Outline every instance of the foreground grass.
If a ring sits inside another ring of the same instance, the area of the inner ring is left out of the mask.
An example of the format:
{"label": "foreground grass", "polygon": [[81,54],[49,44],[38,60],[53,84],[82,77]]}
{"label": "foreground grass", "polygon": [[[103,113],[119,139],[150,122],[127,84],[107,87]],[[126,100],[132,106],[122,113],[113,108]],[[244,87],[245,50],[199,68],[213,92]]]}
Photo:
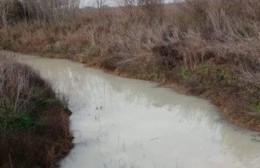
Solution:
{"label": "foreground grass", "polygon": [[223,115],[232,122],[244,127],[260,131],[260,113],[259,109],[260,99],[260,2],[256,0],[232,0],[228,1],[222,0],[188,0],[190,1],[166,6],[159,17],[158,12],[148,12],[139,7],[127,8],[110,8],[101,10],[90,9],[81,11],[80,18],[74,22],[50,25],[42,22],[36,22],[32,23],[24,22],[0,30],[0,45],[2,49],[30,53],[36,53],[42,56],[66,58],[85,63],[91,66],[96,66],[115,73],[137,78],[156,81],[166,84],[176,83],[185,87],[188,93],[202,96],[207,98],[220,107]]}
{"label": "foreground grass", "polygon": [[26,66],[5,58],[5,57],[2,53],[0,56],[0,145],[0,167],[5,168],[36,167],[34,166],[47,167],[56,167],[57,160],[67,154],[71,147],[71,135],[69,131],[69,115],[68,111],[64,110],[63,105],[56,98],[54,93],[48,85],[32,70]]}

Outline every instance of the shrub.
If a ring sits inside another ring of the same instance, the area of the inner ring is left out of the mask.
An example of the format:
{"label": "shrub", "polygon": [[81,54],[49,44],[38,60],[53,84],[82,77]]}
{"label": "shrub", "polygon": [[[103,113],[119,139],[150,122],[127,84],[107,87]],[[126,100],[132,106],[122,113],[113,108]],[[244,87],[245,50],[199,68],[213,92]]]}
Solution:
{"label": "shrub", "polygon": [[71,143],[72,138],[69,129],[69,114],[67,110],[65,110],[61,102],[56,98],[54,93],[47,83],[42,80],[37,73],[28,67],[19,63],[17,63],[0,55],[0,145],[0,167],[6,168],[19,167],[33,167],[37,166],[48,167],[56,167],[57,158],[59,159],[69,152],[72,146]]}
{"label": "shrub", "polygon": [[42,81],[37,74],[31,71],[29,67],[14,62],[10,60],[1,58],[0,63],[0,74],[1,78],[0,83],[0,120],[2,121],[0,124],[0,132],[7,132],[12,131],[20,127],[31,125],[34,121],[34,113],[39,110],[49,105],[55,101],[55,96],[54,94],[45,82]]}

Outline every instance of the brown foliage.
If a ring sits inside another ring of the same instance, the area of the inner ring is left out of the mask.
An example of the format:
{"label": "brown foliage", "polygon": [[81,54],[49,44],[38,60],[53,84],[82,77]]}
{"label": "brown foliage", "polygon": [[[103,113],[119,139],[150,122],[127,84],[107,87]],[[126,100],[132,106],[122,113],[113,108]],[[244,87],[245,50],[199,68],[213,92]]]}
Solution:
{"label": "brown foliage", "polygon": [[0,60],[0,145],[0,168],[29,167],[41,166],[44,167],[56,167],[56,161],[68,153],[72,146],[71,142],[72,140],[69,128],[69,112],[63,108],[59,100],[57,100],[54,93],[47,83],[42,80],[37,73],[28,67],[7,58],[10,55],[1,55]]}

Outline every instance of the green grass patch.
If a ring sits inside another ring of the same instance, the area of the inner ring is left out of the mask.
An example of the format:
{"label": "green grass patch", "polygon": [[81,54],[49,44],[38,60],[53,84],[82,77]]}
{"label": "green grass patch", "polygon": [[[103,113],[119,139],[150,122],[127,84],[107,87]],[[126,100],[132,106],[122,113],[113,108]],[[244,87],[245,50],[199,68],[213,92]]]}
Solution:
{"label": "green grass patch", "polygon": [[217,73],[217,77],[219,82],[223,85],[231,85],[233,82],[233,78],[232,74],[229,69],[225,68],[221,68],[223,69],[219,69]]}
{"label": "green grass patch", "polygon": [[185,67],[181,67],[178,74],[183,81],[188,82],[191,78],[191,74],[189,70]]}
{"label": "green grass patch", "polygon": [[251,104],[250,106],[252,110],[253,111],[260,113],[260,101],[255,101],[252,103]]}

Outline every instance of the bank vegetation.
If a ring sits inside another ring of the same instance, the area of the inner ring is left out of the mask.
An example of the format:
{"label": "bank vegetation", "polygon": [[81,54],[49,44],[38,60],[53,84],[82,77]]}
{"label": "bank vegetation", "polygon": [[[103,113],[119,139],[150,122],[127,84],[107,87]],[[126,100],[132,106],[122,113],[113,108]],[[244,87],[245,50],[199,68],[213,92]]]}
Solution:
{"label": "bank vegetation", "polygon": [[[185,87],[188,93],[202,96],[208,98],[221,109],[223,116],[232,122],[244,127],[260,131],[260,0],[189,0],[166,4],[159,0],[121,0],[115,1],[120,7],[106,7],[108,1],[95,1],[96,7],[80,8],[78,1],[70,1],[52,0],[44,1],[47,7],[37,4],[33,9],[27,8],[24,2],[33,2],[29,1],[18,1],[22,7],[19,11],[25,15],[18,14],[19,19],[12,19],[12,17],[3,17],[0,32],[0,47],[5,50],[9,50],[27,53],[35,53],[45,57],[54,57],[71,59],[92,66],[96,66],[115,73],[137,78],[156,81],[169,85],[174,83]],[[65,4],[57,2],[70,2]]]}
{"label": "bank vegetation", "polygon": [[31,68],[16,62],[10,59],[8,54],[0,53],[0,145],[0,167],[5,168],[43,167],[57,167],[57,161],[66,155],[72,147],[72,139],[69,127],[69,112],[66,108],[66,105],[60,99],[56,98],[55,94],[48,84],[39,77],[38,73],[34,72]]}

